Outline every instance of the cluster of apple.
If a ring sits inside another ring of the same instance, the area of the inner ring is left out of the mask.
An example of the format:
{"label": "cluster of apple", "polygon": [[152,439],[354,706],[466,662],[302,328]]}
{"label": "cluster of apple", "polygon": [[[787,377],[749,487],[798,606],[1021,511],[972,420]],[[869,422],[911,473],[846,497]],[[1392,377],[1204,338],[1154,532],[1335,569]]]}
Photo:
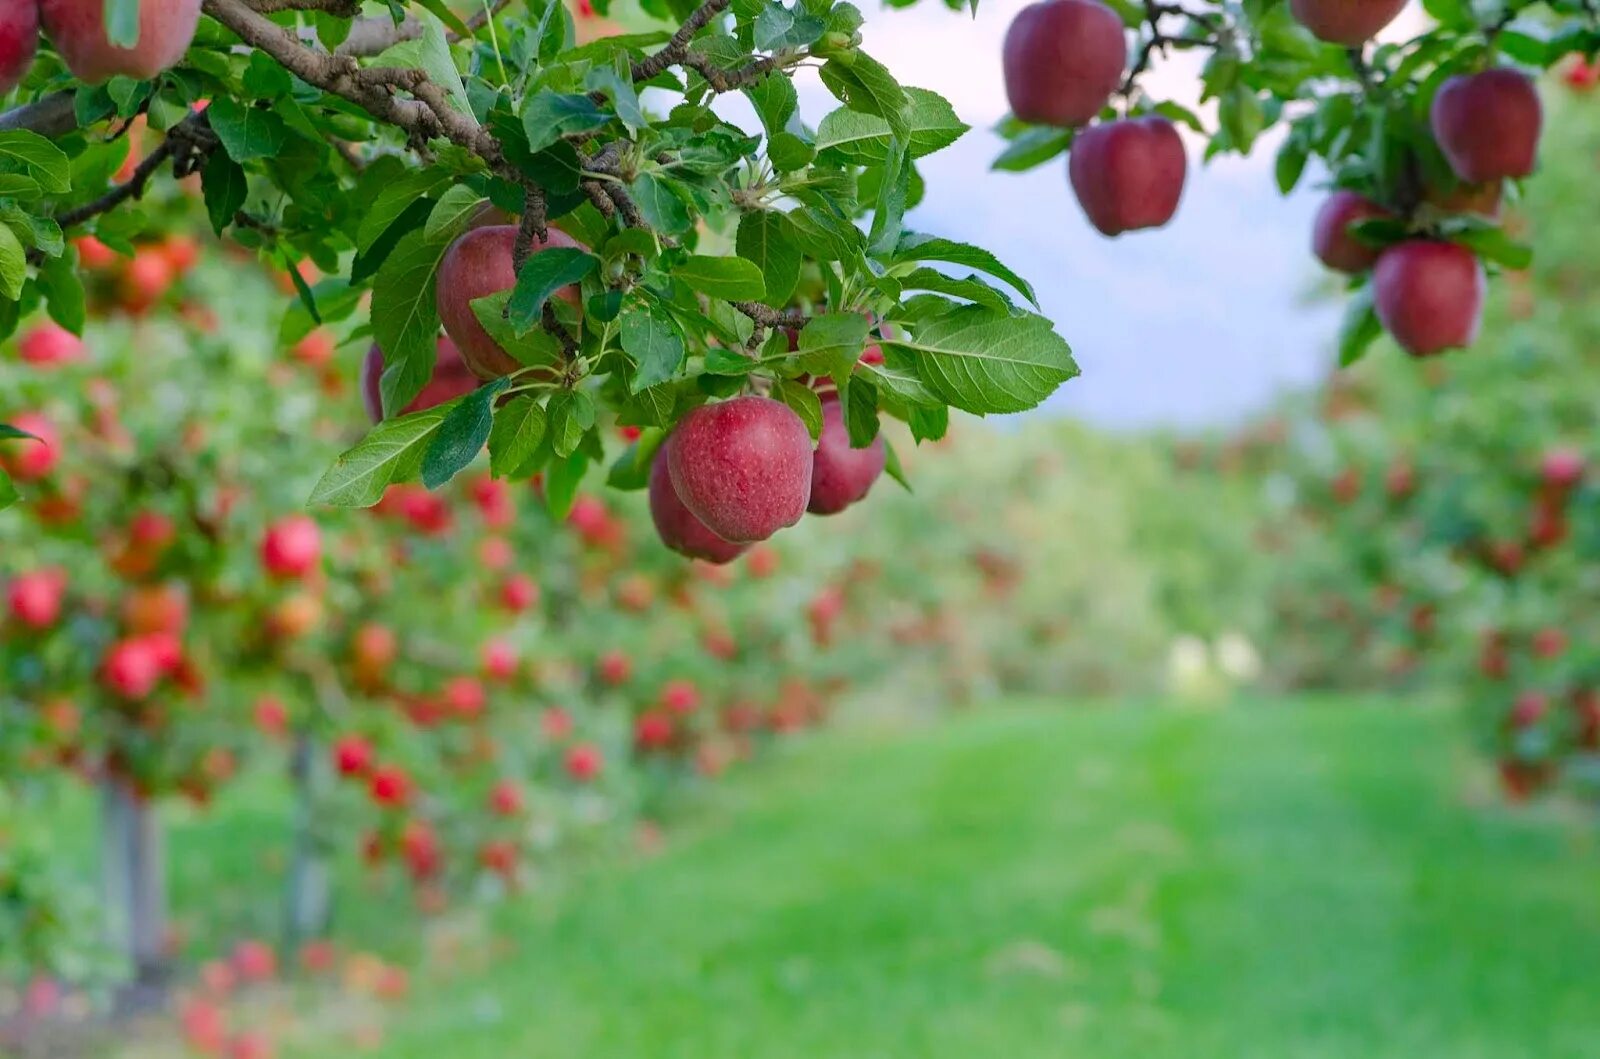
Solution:
{"label": "cluster of apple", "polygon": [[0,0],[0,95],[18,86],[35,59],[41,30],[47,34],[61,58],[73,75],[88,84],[99,84],[119,75],[145,81],[176,65],[188,50],[197,29],[201,6],[200,0],[142,0],[138,5],[138,31],[136,43],[126,47],[113,42],[106,23],[107,0]]}

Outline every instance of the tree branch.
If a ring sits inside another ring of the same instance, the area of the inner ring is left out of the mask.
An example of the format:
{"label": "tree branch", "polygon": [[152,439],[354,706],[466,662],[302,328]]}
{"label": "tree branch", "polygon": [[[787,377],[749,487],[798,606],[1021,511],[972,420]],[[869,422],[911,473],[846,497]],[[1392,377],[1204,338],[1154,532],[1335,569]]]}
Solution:
{"label": "tree branch", "polygon": [[64,229],[73,228],[132,199],[141,198],[150,180],[167,160],[173,160],[175,170],[180,176],[197,170],[200,163],[218,145],[209,125],[209,118],[205,112],[194,112],[169,131],[165,139],[138,164],[127,182],[113,187],[96,199],[56,216],[55,220]]}
{"label": "tree branch", "polygon": [[770,328],[800,328],[805,326],[809,318],[802,310],[777,310],[760,303],[747,301],[731,302],[734,308],[760,326]]}
{"label": "tree branch", "polygon": [[[398,43],[419,38],[423,28],[419,21],[408,18],[397,26],[390,17],[376,16],[355,21],[347,38],[336,50],[336,54],[365,58],[377,55]],[[494,0],[487,8],[481,8],[464,22],[473,37],[488,24],[491,18],[508,6],[510,0]],[[463,38],[453,31],[448,37],[453,43]]]}
{"label": "tree branch", "polygon": [[38,101],[22,105],[0,114],[0,131],[25,130],[53,139],[66,135],[77,128],[75,109],[75,92],[63,91],[44,97]]}
{"label": "tree branch", "polygon": [[633,81],[648,81],[672,66],[683,63],[693,38],[731,5],[731,0],[708,0],[694,11],[672,36],[662,50],[632,65]]}

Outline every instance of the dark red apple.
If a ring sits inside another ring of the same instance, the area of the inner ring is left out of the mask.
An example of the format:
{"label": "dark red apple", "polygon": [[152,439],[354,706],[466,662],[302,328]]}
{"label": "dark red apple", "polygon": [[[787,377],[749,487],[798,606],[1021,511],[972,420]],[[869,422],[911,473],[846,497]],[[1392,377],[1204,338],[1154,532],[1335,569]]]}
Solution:
{"label": "dark red apple", "polygon": [[796,524],[805,514],[811,493],[813,448],[810,434],[798,415],[778,401],[758,396],[744,396],[694,409],[679,423],[667,455],[671,481],[681,502],[715,534],[735,544],[765,540],[781,529]]}
{"label": "dark red apple", "polygon": [[1024,8],[1012,22],[1003,44],[1003,62],[1006,90],[1014,116],[1026,122],[1067,127],[1084,125],[1097,116],[1121,83],[1128,58],[1122,18],[1098,0],[1047,0]]}
{"label": "dark red apple", "polygon": [[86,83],[97,84],[119,74],[146,81],[180,62],[193,39],[199,20],[201,0],[140,0],[139,35],[136,46],[124,49],[110,44],[104,20],[106,0],[40,0],[39,9],[44,28],[71,72]]}
{"label": "dark red apple", "polygon": [[1406,0],[1291,0],[1290,7],[1293,16],[1321,40],[1347,47],[1359,46],[1374,36],[1396,18],[1405,6]]}
{"label": "dark red apple", "polygon": [[1440,87],[1433,100],[1430,117],[1433,134],[1450,165],[1462,181],[1476,183],[1521,178],[1533,172],[1542,121],[1542,108],[1534,82],[1521,72],[1506,67],[1450,78]]}
{"label": "dark red apple", "polygon": [[[472,309],[472,301],[515,287],[514,249],[518,228],[507,225],[474,228],[463,235],[448,249],[438,272],[436,302],[445,331],[457,346],[466,365],[481,379],[491,380],[517,371],[523,366],[488,335]],[[535,250],[550,247],[577,247],[581,245],[564,233],[552,228],[547,242],[536,246]],[[576,305],[579,298],[577,287],[566,288],[557,295]]]}
{"label": "dark red apple", "polygon": [[651,515],[660,537],[667,547],[689,558],[700,559],[719,565],[729,563],[747,550],[748,545],[732,543],[716,535],[687,508],[680,499],[671,481],[667,454],[672,442],[670,438],[657,452],[651,469],[648,492]]}
{"label": "dark red apple", "polygon": [[38,0],[0,0],[0,95],[9,92],[18,85],[31,67],[38,45],[39,23]]}
{"label": "dark red apple", "polygon": [[827,515],[839,513],[865,497],[884,470],[886,462],[886,443],[881,434],[866,448],[852,448],[840,401],[832,395],[823,398],[823,428],[813,459],[813,481],[808,509],[812,514]]}
{"label": "dark red apple", "polygon": [[1382,325],[1408,353],[1418,357],[1471,345],[1477,336],[1486,286],[1483,268],[1472,251],[1454,243],[1420,239],[1400,243],[1384,251],[1376,266],[1373,279],[1375,308]]}
{"label": "dark red apple", "polygon": [[1185,182],[1187,164],[1184,146],[1174,124],[1163,117],[1151,116],[1096,125],[1079,133],[1071,149],[1068,175],[1089,221],[1104,235],[1115,236],[1127,231],[1159,227],[1168,223],[1176,212]]}
{"label": "dark red apple", "polygon": [[[433,377],[414,401],[402,411],[402,415],[415,413],[450,401],[477,388],[481,381],[467,368],[454,342],[442,336],[438,341],[436,360]],[[375,345],[369,349],[362,366],[362,391],[365,408],[373,423],[382,421],[381,380],[384,368],[382,349]]]}
{"label": "dark red apple", "polygon": [[1340,189],[1331,195],[1318,212],[1313,229],[1313,252],[1329,269],[1357,275],[1370,269],[1377,261],[1380,251],[1361,242],[1349,231],[1351,225],[1367,219],[1393,216],[1389,211],[1356,192]]}

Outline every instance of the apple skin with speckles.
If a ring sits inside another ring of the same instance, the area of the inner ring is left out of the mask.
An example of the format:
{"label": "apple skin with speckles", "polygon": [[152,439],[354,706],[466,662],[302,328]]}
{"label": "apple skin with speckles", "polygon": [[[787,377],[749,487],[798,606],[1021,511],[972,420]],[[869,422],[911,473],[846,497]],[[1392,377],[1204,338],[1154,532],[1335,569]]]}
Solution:
{"label": "apple skin with speckles", "polygon": [[811,493],[813,469],[813,444],[808,430],[797,414],[780,402],[761,396],[745,396],[696,408],[680,421],[667,457],[671,481],[684,506],[720,538],[735,543],[750,543],[767,539],[780,530],[798,523],[806,512]]}
{"label": "apple skin with speckles", "polygon": [[840,401],[834,395],[823,398],[823,429],[814,455],[812,489],[808,509],[812,514],[825,515],[836,514],[864,499],[883,472],[886,464],[886,443],[881,434],[866,448],[852,448]]}
{"label": "apple skin with speckles", "polygon": [[652,465],[648,488],[649,505],[652,518],[661,539],[668,548],[684,556],[720,565],[733,561],[747,550],[748,545],[730,542],[715,534],[684,505],[672,483],[668,463],[668,452],[673,441],[669,438],[657,452]]}

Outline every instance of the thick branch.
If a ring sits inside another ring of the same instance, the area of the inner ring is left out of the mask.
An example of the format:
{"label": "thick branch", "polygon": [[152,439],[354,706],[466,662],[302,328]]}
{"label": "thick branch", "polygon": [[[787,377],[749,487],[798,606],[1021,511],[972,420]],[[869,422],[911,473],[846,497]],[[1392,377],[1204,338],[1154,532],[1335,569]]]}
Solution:
{"label": "thick branch", "polygon": [[286,11],[309,11],[322,12],[345,18],[352,18],[360,12],[361,0],[251,0],[250,5],[253,9],[263,14],[271,14]]}
{"label": "thick branch", "polygon": [[673,35],[663,49],[632,66],[633,81],[648,81],[672,66],[683,63],[689,51],[689,45],[693,38],[731,5],[731,0],[708,0],[695,10]]}
{"label": "thick branch", "polygon": [[0,114],[0,131],[25,130],[53,139],[66,135],[77,128],[73,91],[63,91],[45,97],[35,102],[23,105]]}
{"label": "thick branch", "polygon": [[777,310],[760,303],[745,301],[731,302],[734,308],[760,326],[770,328],[803,328],[809,320],[802,310]]}
{"label": "thick branch", "polygon": [[787,60],[780,56],[770,56],[755,60],[740,68],[729,70],[717,66],[706,56],[694,50],[687,50],[681,60],[681,64],[698,72],[711,86],[714,92],[721,94],[755,84],[784,66]]}

